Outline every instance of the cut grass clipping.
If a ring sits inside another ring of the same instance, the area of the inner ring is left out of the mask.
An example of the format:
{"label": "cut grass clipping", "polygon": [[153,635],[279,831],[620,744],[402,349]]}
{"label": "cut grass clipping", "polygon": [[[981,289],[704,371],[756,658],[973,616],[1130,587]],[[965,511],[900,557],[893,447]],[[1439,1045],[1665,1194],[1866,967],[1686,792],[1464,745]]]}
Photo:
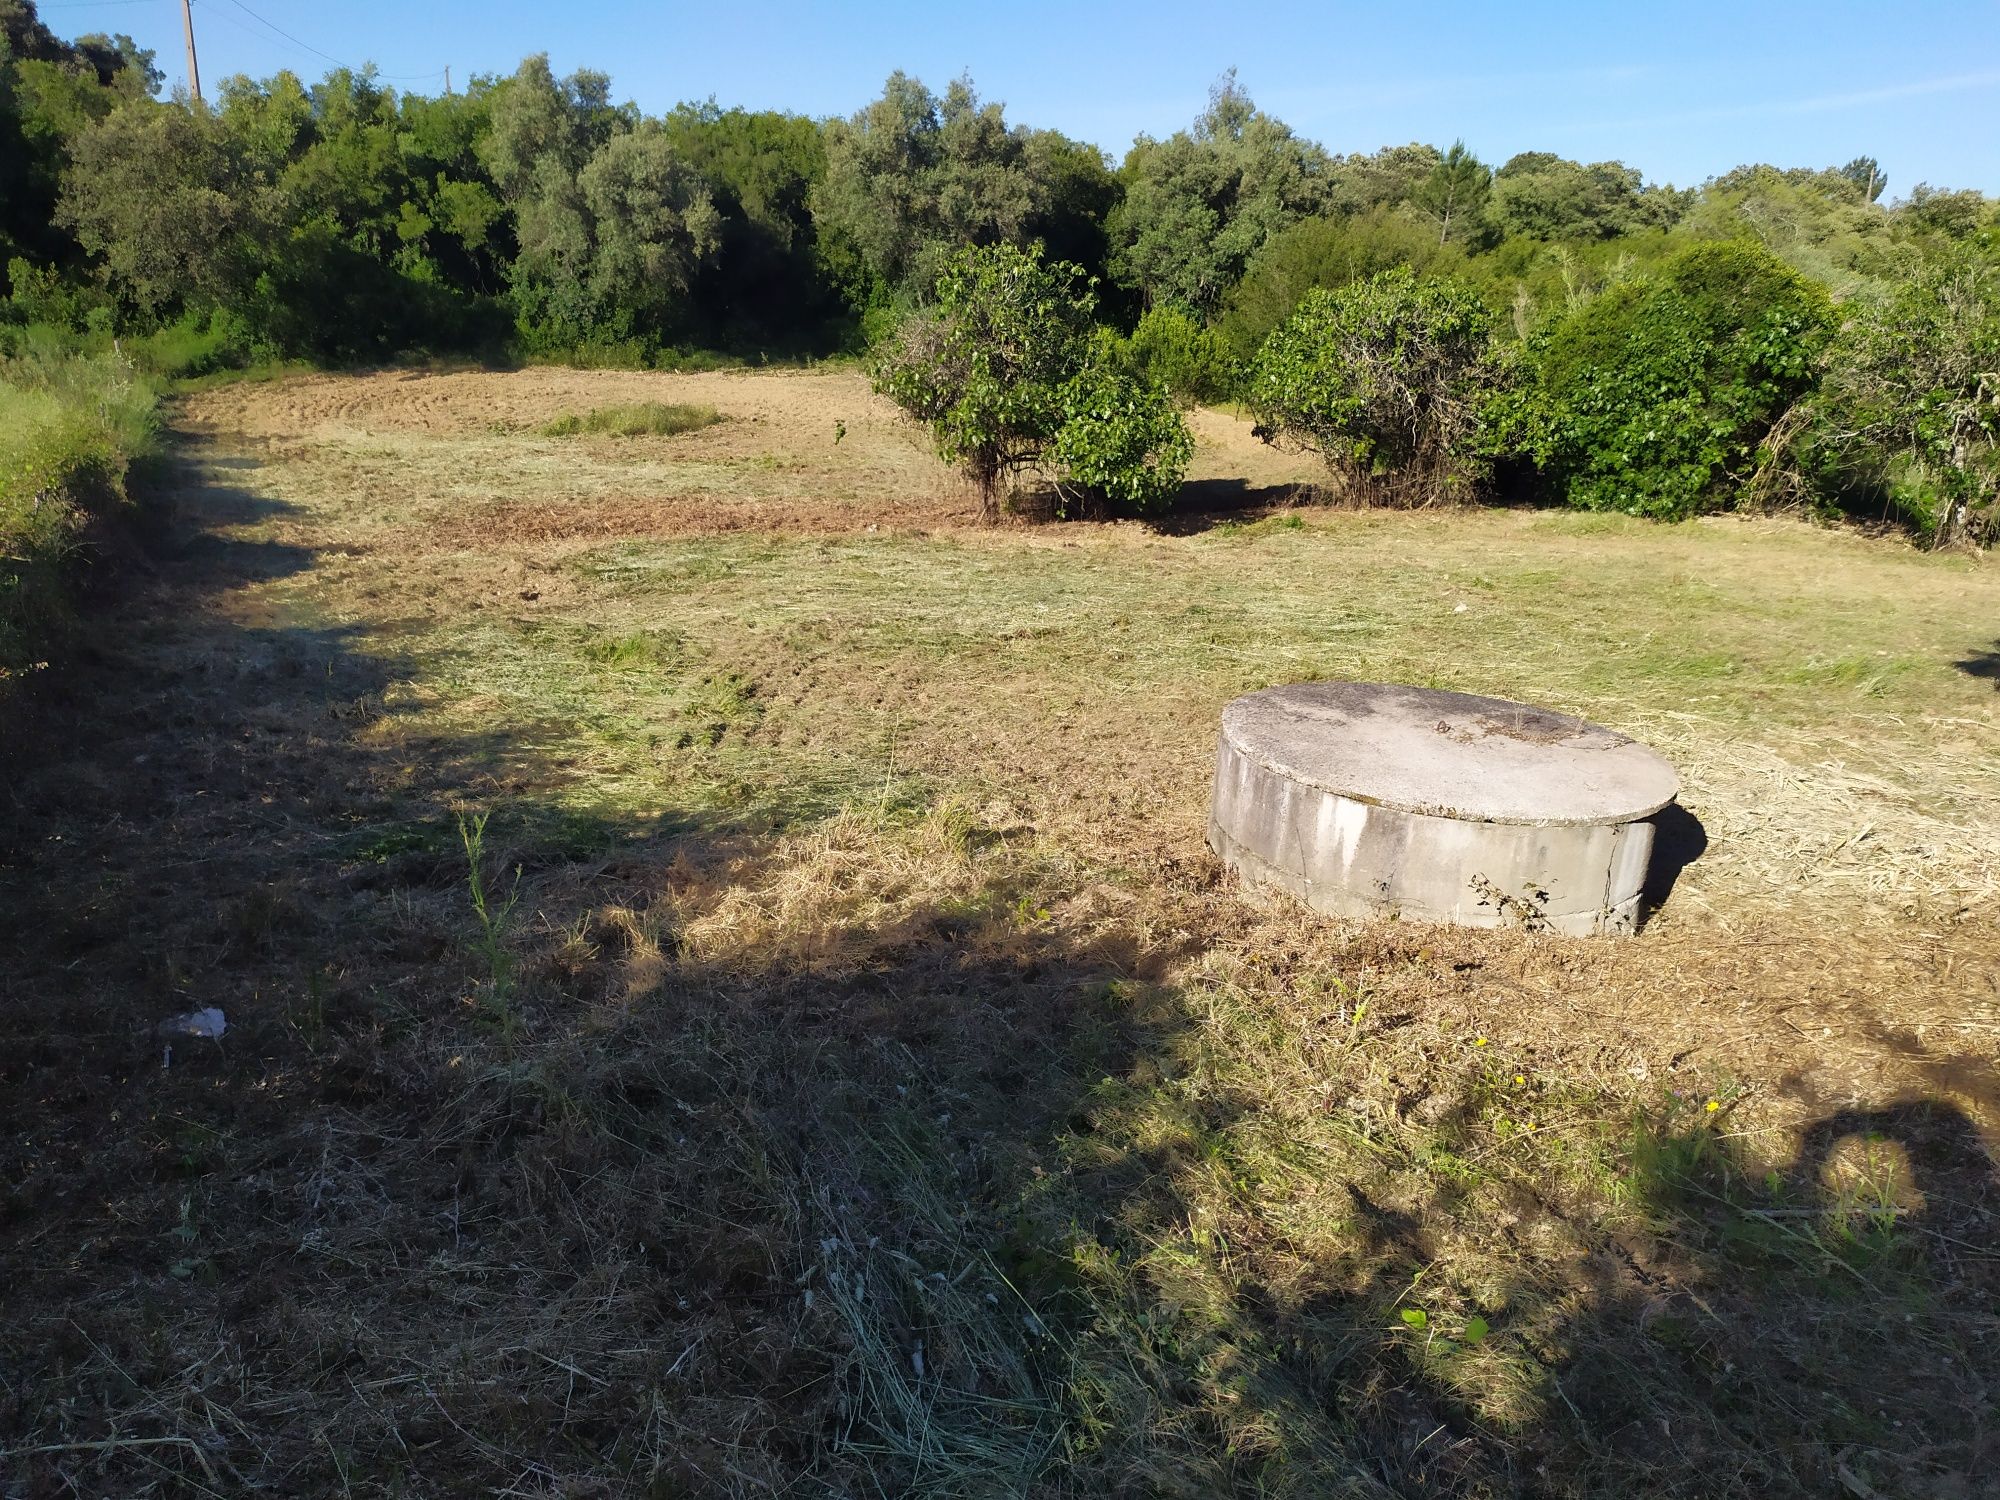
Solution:
{"label": "cut grass clipping", "polygon": [[[1,975],[0,1108],[0,1495],[915,1497],[1662,1500],[1970,1499],[1990,1492],[2000,1343],[1992,976],[2000,973],[1999,574],[1977,562],[1788,522],[1727,518],[1662,528],[1616,514],[1308,511],[1182,535],[1130,523],[969,530],[967,500],[851,371],[687,377],[536,371],[439,376],[417,427],[400,372],[224,387],[181,397],[156,572],[107,595],[37,738],[0,702]],[[1317,678],[1411,681],[1545,702],[1639,734],[1680,768],[1690,822],[1660,916],[1629,941],[1326,920],[1244,905],[1201,844],[1221,706],[1250,687]],[[696,444],[568,443],[558,463],[521,463],[490,435],[629,400],[707,401],[758,414]],[[1302,478],[1239,422],[1200,413],[1207,477],[1281,495]],[[465,520],[466,495],[602,520],[559,536]],[[227,1036],[166,1047],[157,1023],[195,1005],[226,1012]]]}
{"label": "cut grass clipping", "polygon": [[539,431],[542,436],[560,437],[584,434],[606,434],[618,436],[674,435],[706,428],[725,420],[712,406],[643,402],[595,408],[585,414],[565,413],[542,426]]}

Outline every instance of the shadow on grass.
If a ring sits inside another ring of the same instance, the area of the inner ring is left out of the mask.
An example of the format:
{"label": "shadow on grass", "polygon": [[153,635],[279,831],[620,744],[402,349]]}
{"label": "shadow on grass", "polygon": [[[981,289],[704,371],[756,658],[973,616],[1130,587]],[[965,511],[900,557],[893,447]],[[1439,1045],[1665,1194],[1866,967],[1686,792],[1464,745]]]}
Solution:
{"label": "shadow on grass", "polygon": [[[1734,1099],[1634,1094],[1626,1114],[1537,1153],[1519,1115],[1522,1078],[1473,1069],[1457,1077],[1401,1078],[1400,1120],[1361,1095],[1336,1107],[1345,1127],[1315,1132],[1313,1152],[1332,1189],[1277,1186],[1302,1165],[1268,1140],[1275,1098],[1254,1085],[1222,1087],[1196,1030],[1155,1035],[1149,1073],[1203,1079],[1170,1104],[1158,1088],[1102,1090],[1086,1153],[1102,1164],[1070,1197],[1091,1289],[1073,1298],[1079,1347],[1094,1351],[1096,1395],[1120,1408],[1108,1429],[1149,1434],[1123,1443],[1113,1472],[1149,1493],[1480,1495],[1950,1493],[1959,1476],[1991,1474],[2000,1446],[1980,1415],[1991,1362],[1995,1164],[1976,1127],[1953,1105],[1929,1098],[1837,1111],[1809,1125],[1790,1165],[1766,1165],[1731,1126]],[[1246,1203],[1262,1200],[1284,1243],[1257,1245]],[[1511,1128],[1524,1156],[1510,1171],[1492,1164]],[[1610,1210],[1583,1208],[1578,1190],[1595,1175]]]}
{"label": "shadow on grass", "polygon": [[1994,649],[1978,652],[1953,664],[1958,670],[1970,676],[1993,682],[1996,691],[2000,691],[2000,642],[1996,642]]}
{"label": "shadow on grass", "polygon": [[1315,487],[1304,484],[1255,485],[1241,478],[1213,478],[1186,482],[1172,507],[1164,513],[1143,517],[1147,526],[1160,534],[1174,536],[1196,536],[1220,527],[1317,504]]}
{"label": "shadow on grass", "polygon": [[1949,1494],[1960,1478],[1991,1473],[2000,1449],[1978,1414],[1986,1300],[1996,1282],[1990,1243],[1997,1196],[1994,1161],[1977,1128],[1957,1107],[1935,1099],[1902,1099],[1869,1109],[1841,1109],[1808,1124],[1789,1166],[1759,1167],[1740,1149],[1745,1139],[1692,1098],[1659,1110],[1636,1126],[1629,1158],[1634,1206],[1649,1231],[1638,1246],[1618,1242],[1596,1299],[1566,1331],[1573,1353],[1548,1379],[1574,1421],[1562,1439],[1584,1445],[1601,1464],[1604,1479],[1629,1485],[1648,1472],[1691,1494],[1719,1477],[1728,1493],[1797,1494]]}
{"label": "shadow on grass", "polygon": [[[223,529],[287,516],[279,501],[190,476],[158,566],[104,609],[93,649],[8,736],[0,954],[0,1450],[26,1492],[541,1494],[1526,1495],[1907,1492],[1993,1462],[1975,1405],[1993,1371],[1992,1163],[1963,1115],[1926,1100],[1828,1114],[1789,1167],[1759,1169],[1731,1128],[1735,1099],[1580,1095],[1568,1135],[1534,1129],[1509,1066],[1444,1042],[1420,1007],[1368,999],[1370,975],[1430,962],[1421,932],[1374,929],[1326,947],[1323,1004],[1296,974],[1209,974],[1199,941],[1050,917],[1074,881],[948,805],[825,818],[804,850],[776,841],[754,811],[580,812],[561,734],[392,735],[414,665],[354,623],[266,619],[251,585],[315,567],[311,548],[230,538]],[[221,1043],[159,1037],[160,1019],[211,1004],[230,1018]],[[485,860],[471,865],[457,814],[491,809]],[[496,921],[482,944],[472,885]]]}
{"label": "shadow on grass", "polygon": [[1641,906],[1646,920],[1665,908],[1683,871],[1706,852],[1709,843],[1705,827],[1694,813],[1677,802],[1659,811],[1653,820],[1655,826],[1654,847],[1641,894]]}
{"label": "shadow on grass", "polygon": [[[1243,479],[1230,477],[1187,481],[1170,510],[1141,517],[1150,528],[1164,535],[1191,536],[1284,518],[1301,511],[1314,510],[1332,514],[1361,512],[1417,514],[1434,512],[1388,496],[1343,498],[1334,487],[1307,482],[1255,485]],[[1489,491],[1482,504],[1465,507],[1517,510],[1561,510],[1565,507],[1542,492],[1519,486],[1505,486]]]}

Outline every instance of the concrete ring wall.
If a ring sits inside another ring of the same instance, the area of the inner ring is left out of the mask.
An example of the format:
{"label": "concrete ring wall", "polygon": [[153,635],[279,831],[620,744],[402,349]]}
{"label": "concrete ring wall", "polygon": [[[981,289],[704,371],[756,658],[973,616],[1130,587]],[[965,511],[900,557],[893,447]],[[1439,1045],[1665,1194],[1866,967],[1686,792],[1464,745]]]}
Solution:
{"label": "concrete ring wall", "polygon": [[[1389,916],[1486,928],[1519,927],[1579,936],[1632,933],[1639,924],[1641,896],[1653,850],[1660,787],[1671,801],[1672,769],[1630,740],[1574,719],[1573,743],[1592,735],[1586,753],[1608,752],[1639,763],[1648,785],[1630,816],[1594,821],[1561,820],[1564,786],[1558,757],[1549,822],[1492,820],[1431,809],[1397,808],[1312,781],[1270,754],[1271,701],[1284,712],[1295,705],[1275,695],[1333,690],[1314,688],[1272,690],[1238,701],[1254,711],[1232,716],[1237,727],[1265,751],[1236,742],[1228,713],[1219,746],[1207,842],[1250,886],[1285,891],[1317,911],[1350,918]],[[1301,743],[1318,748],[1343,727],[1300,719]],[[1447,753],[1475,757],[1480,747],[1452,743]],[[1443,694],[1463,704],[1491,705],[1497,702]],[[1389,689],[1406,700],[1427,690]],[[1431,697],[1411,706],[1431,711]],[[1516,741],[1504,753],[1522,754]]]}

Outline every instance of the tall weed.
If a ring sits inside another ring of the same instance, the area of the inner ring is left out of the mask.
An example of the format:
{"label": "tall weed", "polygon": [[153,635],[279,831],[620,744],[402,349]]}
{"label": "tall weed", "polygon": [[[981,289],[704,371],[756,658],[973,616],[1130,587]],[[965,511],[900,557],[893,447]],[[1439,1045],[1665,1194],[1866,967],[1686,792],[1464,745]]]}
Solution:
{"label": "tall weed", "polygon": [[84,535],[91,522],[124,502],[129,464],[152,448],[156,431],[157,388],[120,355],[84,355],[56,336],[38,337],[35,329],[23,329],[0,365],[0,683],[22,672],[65,622],[67,577],[84,549]]}

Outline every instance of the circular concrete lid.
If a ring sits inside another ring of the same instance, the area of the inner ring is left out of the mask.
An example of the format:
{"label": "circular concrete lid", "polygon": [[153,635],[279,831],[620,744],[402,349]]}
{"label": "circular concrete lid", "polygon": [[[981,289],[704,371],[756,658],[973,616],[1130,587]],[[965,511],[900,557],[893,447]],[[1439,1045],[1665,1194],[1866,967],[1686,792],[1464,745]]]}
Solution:
{"label": "circular concrete lid", "polygon": [[1242,755],[1284,777],[1354,800],[1395,810],[1473,821],[1556,826],[1621,823],[1649,816],[1674,800],[1680,787],[1674,767],[1649,748],[1623,735],[1568,715],[1488,697],[1390,684],[1310,683],[1269,688],[1237,698],[1223,710],[1222,734]]}

